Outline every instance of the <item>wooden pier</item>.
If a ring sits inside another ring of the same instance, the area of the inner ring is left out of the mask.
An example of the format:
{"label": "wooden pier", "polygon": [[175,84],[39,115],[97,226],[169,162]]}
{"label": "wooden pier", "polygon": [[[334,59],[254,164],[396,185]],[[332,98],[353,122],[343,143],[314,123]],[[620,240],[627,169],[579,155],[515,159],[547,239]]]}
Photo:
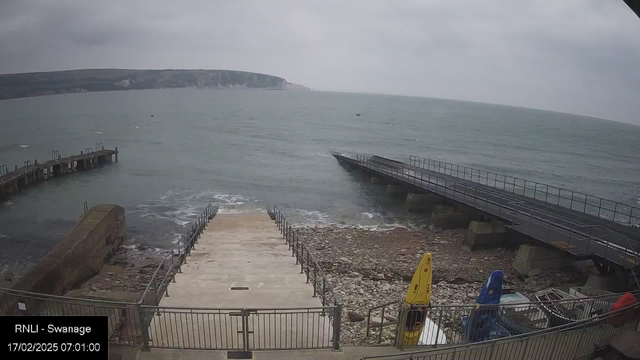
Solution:
{"label": "wooden pier", "polygon": [[101,144],[97,144],[96,149],[86,148],[79,155],[75,155],[63,158],[58,151],[52,151],[52,159],[41,164],[35,159],[33,163],[30,161],[25,161],[22,167],[15,166],[13,172],[5,165],[0,165],[0,199],[5,199],[14,194],[40,182],[56,177],[59,177],[79,171],[89,170],[104,164],[118,161],[118,149],[112,150],[105,149]]}

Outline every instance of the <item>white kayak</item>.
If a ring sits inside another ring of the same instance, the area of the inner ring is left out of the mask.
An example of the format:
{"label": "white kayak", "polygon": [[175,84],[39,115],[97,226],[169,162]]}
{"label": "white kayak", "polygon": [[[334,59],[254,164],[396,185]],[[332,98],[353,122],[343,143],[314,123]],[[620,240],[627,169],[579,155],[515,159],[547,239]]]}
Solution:
{"label": "white kayak", "polygon": [[445,335],[443,331],[439,329],[437,325],[430,319],[425,317],[424,324],[418,343],[418,345],[439,345],[447,343]]}

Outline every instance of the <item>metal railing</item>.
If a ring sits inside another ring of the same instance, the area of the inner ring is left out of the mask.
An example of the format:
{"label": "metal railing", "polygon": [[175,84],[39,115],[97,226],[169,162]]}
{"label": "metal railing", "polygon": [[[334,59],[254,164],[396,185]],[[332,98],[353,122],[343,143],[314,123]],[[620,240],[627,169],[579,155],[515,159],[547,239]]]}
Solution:
{"label": "metal railing", "polygon": [[634,246],[627,236],[593,225],[586,225],[564,218],[561,214],[549,209],[542,211],[535,208],[520,206],[520,203],[506,194],[495,192],[488,193],[485,189],[465,182],[457,181],[415,170],[415,167],[398,162],[386,162],[357,154],[355,161],[359,166],[379,174],[414,186],[445,197],[481,210],[502,219],[506,219],[516,224],[512,226],[522,233],[543,241],[579,256],[587,256],[596,255],[628,268],[636,267],[640,262],[638,245]]}
{"label": "metal railing", "polygon": [[380,345],[383,341],[383,331],[385,327],[394,326],[394,333],[396,335],[392,345],[396,345],[395,339],[397,339],[397,322],[401,306],[403,301],[392,301],[369,308],[367,312],[367,316],[366,337],[373,335],[375,336],[375,342]]}
{"label": "metal railing", "polygon": [[117,344],[139,346],[143,344],[142,330],[140,319],[141,309],[139,304],[75,298],[22,291],[0,288],[0,316],[13,315],[25,315],[66,316],[70,315],[79,316],[108,316],[108,326],[109,342]]}
{"label": "metal railing", "polygon": [[[46,168],[49,166],[59,164],[59,160],[72,159],[76,156],[88,155],[94,152],[92,148],[85,148],[83,152],[82,150],[79,155],[73,155],[66,158],[62,158],[59,151],[55,150],[51,152],[51,160],[47,161],[43,163],[38,163],[36,158],[33,163],[29,160],[23,162],[23,167],[18,167],[18,165],[15,165],[15,169],[13,171],[9,171],[7,165],[0,165],[0,177],[3,177],[12,173],[14,173],[13,178],[24,175],[24,174],[35,170],[36,167],[42,168]],[[96,149],[96,151],[104,151],[104,147],[102,143],[97,143],[96,146],[100,145],[102,149]],[[13,180],[14,179],[0,179],[0,184]],[[115,150],[117,151],[117,147]]]}
{"label": "metal railing", "polygon": [[[367,320],[367,337],[372,332],[377,338],[377,342],[381,344],[383,327],[394,326],[395,340],[393,345],[403,348],[406,328],[402,326],[402,321],[413,323],[429,319],[424,331],[434,336],[429,336],[430,341],[412,345],[438,347],[494,339],[536,331],[586,319],[610,312],[615,301],[625,293],[616,293],[597,296],[568,299],[537,301],[522,303],[506,303],[498,305],[459,304],[449,305],[403,306],[403,301],[388,302],[369,309]],[[401,319],[399,327],[397,321],[385,321],[385,314],[390,314],[397,319]],[[381,314],[380,321],[371,324],[372,314]],[[640,290],[631,293],[636,297],[640,295]]]}
{"label": "metal railing", "polygon": [[611,200],[566,189],[538,182],[449,163],[410,155],[409,160],[410,165],[431,171],[454,177],[512,193],[566,208],[624,225],[640,224],[640,208]]}
{"label": "metal railing", "polygon": [[336,339],[336,328],[331,321],[337,314],[338,306],[310,308],[246,309],[184,308],[168,307],[157,307],[143,306],[144,318],[148,324],[148,347],[188,349],[208,349],[248,351],[258,350],[319,349],[326,348],[339,349]]}
{"label": "metal railing", "polygon": [[482,360],[521,359],[537,360],[541,359],[556,360],[572,360],[592,353],[594,349],[594,343],[625,332],[632,332],[638,330],[640,304],[635,304],[628,307],[592,318],[550,329],[542,330],[506,338],[483,341],[475,343],[426,350],[407,352],[399,354],[364,357],[363,359],[426,360],[437,360],[472,359]]}
{"label": "metal railing", "polygon": [[169,296],[168,287],[170,281],[175,282],[175,274],[181,272],[181,267],[183,263],[187,263],[187,257],[191,254],[191,250],[194,249],[198,239],[207,226],[209,221],[214,218],[217,213],[218,207],[209,204],[205,209],[192,224],[190,228],[164,257],[156,268],[139,301],[142,304],[149,293],[153,294],[154,298],[154,304],[157,305],[163,296]]}
{"label": "metal railing", "polygon": [[333,322],[335,340],[334,338],[333,342],[336,350],[340,348],[341,319],[342,315],[342,302],[336,295],[332,286],[329,280],[303,239],[293,228],[284,216],[278,207],[274,203],[273,208],[273,214],[276,224],[287,244],[292,252],[292,257],[296,258],[296,265],[300,265],[300,273],[306,275],[306,282],[312,284],[314,297],[320,296],[322,306],[325,307],[331,305],[336,307],[335,313],[328,313]]}
{"label": "metal railing", "polygon": [[[209,205],[192,225],[183,239],[161,261],[144,291],[142,298],[136,303],[129,303],[84,299],[36,293],[0,288],[0,315],[105,315],[109,317],[109,343],[139,346],[146,348],[156,347],[165,348],[235,350],[241,351],[285,349],[319,349],[323,348],[340,349],[340,338],[342,306],[321,269],[301,242],[289,243],[295,248],[302,271],[306,273],[308,282],[312,282],[317,296],[323,288],[321,300],[324,306],[304,308],[249,308],[237,309],[165,307],[145,304],[145,299],[152,293],[156,305],[163,296],[169,296],[167,287],[196,245],[209,220],[215,216],[217,208]],[[278,223],[284,228],[284,219]]]}
{"label": "metal railing", "polygon": [[276,223],[292,253],[292,257],[296,257],[296,265],[300,265],[300,274],[306,274],[306,282],[312,284],[314,292],[313,297],[320,295],[323,307],[329,304],[336,305],[340,305],[341,301],[336,295],[332,287],[330,282],[319,264],[301,236],[296,232],[284,216],[278,207],[274,203],[273,210]]}

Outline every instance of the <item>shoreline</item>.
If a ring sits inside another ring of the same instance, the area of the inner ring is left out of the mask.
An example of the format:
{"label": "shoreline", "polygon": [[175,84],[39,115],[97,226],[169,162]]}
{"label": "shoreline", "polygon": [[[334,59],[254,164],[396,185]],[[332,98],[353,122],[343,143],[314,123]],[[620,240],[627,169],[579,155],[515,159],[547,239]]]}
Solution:
{"label": "shoreline", "polygon": [[[529,296],[534,292],[551,286],[564,287],[583,285],[586,280],[585,274],[575,269],[556,270],[548,269],[526,279],[519,277],[511,265],[518,248],[497,248],[476,250],[468,252],[462,250],[462,243],[466,234],[466,229],[448,230],[436,233],[430,230],[413,230],[398,228],[388,231],[372,231],[355,227],[340,228],[336,226],[331,227],[302,227],[297,230],[322,267],[337,293],[343,300],[343,343],[350,345],[367,345],[376,344],[378,332],[374,331],[366,338],[366,319],[368,308],[394,301],[400,302],[404,297],[416,267],[425,252],[431,252],[433,259],[432,303],[437,305],[474,304],[491,270],[502,270],[504,274],[504,288],[510,288]],[[390,328],[385,328],[382,335],[382,343],[391,343],[394,335]],[[398,310],[397,306],[390,306],[391,314],[387,313],[384,318],[394,320]]]}

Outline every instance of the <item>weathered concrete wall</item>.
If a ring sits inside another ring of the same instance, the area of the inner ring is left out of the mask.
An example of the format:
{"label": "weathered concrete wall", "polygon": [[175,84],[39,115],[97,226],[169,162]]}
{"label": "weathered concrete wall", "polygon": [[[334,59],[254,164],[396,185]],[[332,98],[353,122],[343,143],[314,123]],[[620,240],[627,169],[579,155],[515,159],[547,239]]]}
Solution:
{"label": "weathered concrete wall", "polygon": [[432,194],[419,194],[409,193],[406,198],[405,205],[406,210],[410,212],[432,212],[436,205],[442,204],[444,199],[438,195]]}
{"label": "weathered concrete wall", "polygon": [[470,250],[483,247],[502,246],[505,238],[505,228],[502,223],[494,222],[490,222],[470,221],[468,229],[463,245],[463,249]]}
{"label": "weathered concrete wall", "polygon": [[534,269],[555,268],[561,268],[571,265],[570,259],[566,253],[547,248],[526,244],[520,246],[512,265],[515,270],[520,274],[525,275],[530,271]]}
{"label": "weathered concrete wall", "polygon": [[370,179],[371,184],[378,185],[386,185],[390,182],[387,179],[379,177],[371,177],[371,181]]}
{"label": "weathered concrete wall", "polygon": [[447,229],[460,228],[464,228],[468,226],[471,219],[471,215],[469,209],[458,207],[443,205],[436,205],[431,214],[431,221],[435,228],[442,230]]}
{"label": "weathered concrete wall", "polygon": [[628,290],[627,289],[627,281],[624,277],[614,273],[606,276],[598,274],[591,274],[586,282],[585,287],[589,287],[594,289],[607,291],[616,293]]}
{"label": "weathered concrete wall", "polygon": [[73,230],[68,234],[30,271],[14,285],[12,289],[60,295],[65,293],[76,285],[96,274],[102,266],[107,258],[116,250],[125,237],[125,225],[124,208],[117,205],[98,205],[91,208],[79,221]]}
{"label": "weathered concrete wall", "polygon": [[392,195],[392,196],[405,197],[409,193],[409,189],[407,187],[400,185],[393,185],[391,184],[386,186],[386,193]]}

